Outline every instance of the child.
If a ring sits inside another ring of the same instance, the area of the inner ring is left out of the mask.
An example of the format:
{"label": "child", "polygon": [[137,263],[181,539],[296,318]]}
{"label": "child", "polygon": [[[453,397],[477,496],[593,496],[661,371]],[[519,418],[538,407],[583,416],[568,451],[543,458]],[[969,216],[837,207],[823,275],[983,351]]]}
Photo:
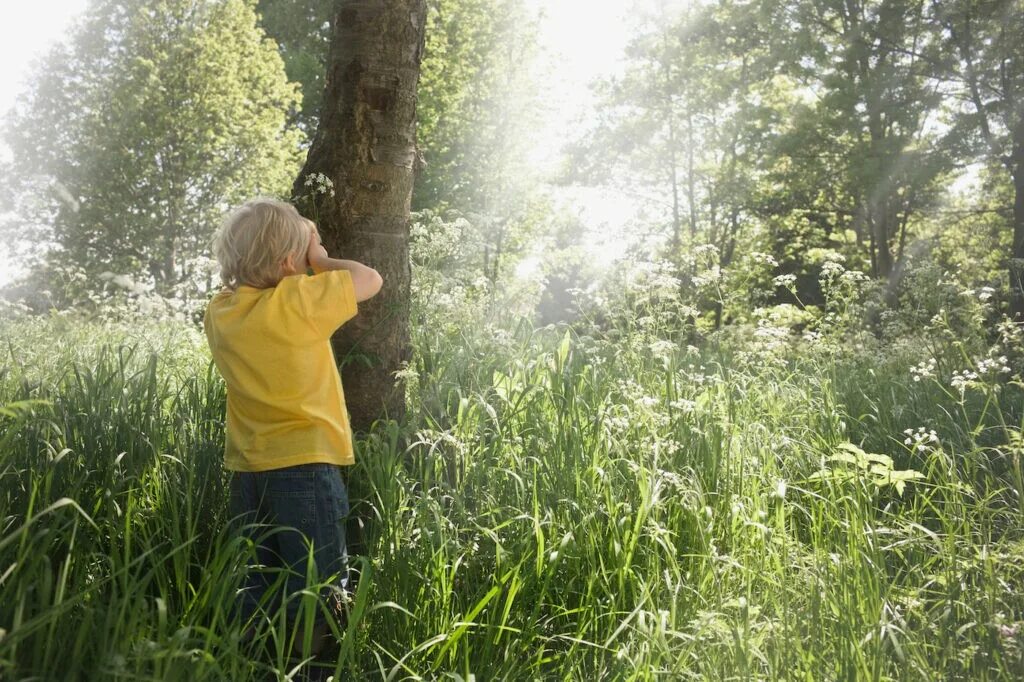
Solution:
{"label": "child", "polygon": [[[355,462],[351,434],[340,377],[329,338],[336,329],[357,314],[357,304],[378,294],[383,282],[376,270],[352,261],[329,258],[315,226],[288,203],[262,198],[246,202],[227,217],[213,240],[224,289],[212,298],[204,315],[204,327],[214,361],[227,386],[225,468],[231,471],[229,516],[257,545],[257,560],[262,565],[287,571],[287,592],[292,595],[305,588],[309,547],[312,542],[318,578],[337,576],[337,585],[321,594],[339,616],[348,577],[344,521],[350,507],[339,468]],[[244,623],[249,621],[271,581],[250,569],[240,606]],[[309,652],[318,654],[331,630],[318,608]],[[295,623],[301,598],[290,597],[286,609],[289,626]],[[274,530],[267,532],[252,524],[269,524]],[[295,652],[301,652],[301,642],[295,641]]]}

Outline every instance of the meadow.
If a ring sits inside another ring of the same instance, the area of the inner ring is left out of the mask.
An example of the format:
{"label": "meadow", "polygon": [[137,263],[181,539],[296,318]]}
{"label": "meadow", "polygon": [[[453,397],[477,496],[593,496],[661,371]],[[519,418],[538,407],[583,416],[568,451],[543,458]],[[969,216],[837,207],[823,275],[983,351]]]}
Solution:
{"label": "meadow", "polygon": [[[996,323],[978,297],[900,333],[865,329],[850,311],[827,316],[813,330],[763,322],[702,333],[680,314],[678,302],[650,295],[619,302],[576,323],[538,327],[526,317],[489,313],[475,325],[435,317],[414,327],[415,362],[406,371],[411,410],[405,423],[381,421],[357,446],[357,463],[348,474],[353,512],[365,521],[364,543],[352,557],[360,576],[350,619],[328,667],[335,679],[1008,680],[1024,677],[1024,522],[1020,327]],[[198,328],[186,322],[137,319],[119,322],[58,313],[36,316],[8,311],[4,319],[0,397],[0,676],[5,679],[172,680],[301,679],[311,664],[289,658],[290,636],[277,622],[260,624],[257,655],[241,643],[241,627],[228,616],[250,547],[226,534],[227,473],[221,469],[225,391]],[[278,596],[317,606],[311,592]]]}

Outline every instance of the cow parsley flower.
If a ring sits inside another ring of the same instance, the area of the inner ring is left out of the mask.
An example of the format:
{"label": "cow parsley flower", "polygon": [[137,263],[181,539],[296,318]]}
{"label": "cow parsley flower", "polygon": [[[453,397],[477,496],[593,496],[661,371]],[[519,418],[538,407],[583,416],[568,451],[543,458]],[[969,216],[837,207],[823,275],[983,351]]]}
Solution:
{"label": "cow parsley flower", "polygon": [[919,427],[915,430],[910,427],[903,432],[905,436],[904,444],[910,447],[921,449],[930,447],[933,444],[939,443],[938,436],[934,430],[927,430],[923,427]]}
{"label": "cow parsley flower", "polygon": [[314,187],[314,193],[325,194],[329,194],[333,197],[335,193],[333,182],[329,177],[322,173],[314,173],[306,176],[304,183],[306,187]]}
{"label": "cow parsley flower", "polygon": [[1007,374],[1012,371],[1008,364],[1008,358],[1004,355],[998,357],[981,359],[977,361],[977,374],[981,376],[991,375],[994,376],[1000,374]]}
{"label": "cow parsley flower", "polygon": [[910,369],[914,381],[917,382],[927,378],[934,378],[936,373],[937,365],[937,361],[933,358],[926,361],[923,361]]}
{"label": "cow parsley flower", "polygon": [[776,287],[789,288],[796,284],[797,277],[793,274],[783,274],[773,278],[773,283]]}
{"label": "cow parsley flower", "polygon": [[954,372],[951,378],[950,383],[951,387],[957,390],[962,394],[970,387],[976,384],[979,377],[977,373],[966,369],[959,372]]}
{"label": "cow parsley flower", "polygon": [[778,267],[779,263],[771,254],[755,251],[750,254],[751,258],[756,262],[762,263],[774,267]]}
{"label": "cow parsley flower", "polygon": [[829,260],[822,264],[819,279],[827,281],[835,278],[841,275],[846,271],[842,264],[835,261]]}

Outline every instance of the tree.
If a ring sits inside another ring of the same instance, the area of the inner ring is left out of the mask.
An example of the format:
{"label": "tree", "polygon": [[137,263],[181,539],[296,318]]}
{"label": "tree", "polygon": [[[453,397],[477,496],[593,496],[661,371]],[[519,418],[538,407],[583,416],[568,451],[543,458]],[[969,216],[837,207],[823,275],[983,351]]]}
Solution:
{"label": "tree", "polygon": [[[33,214],[4,226],[5,235],[56,242],[48,262],[72,262],[82,267],[95,283],[102,272],[147,273],[160,293],[167,294],[195,278],[211,278],[209,269],[200,272],[200,264],[208,255],[208,236],[227,208],[257,194],[284,194],[299,163],[301,132],[286,126],[286,112],[298,104],[296,88],[287,82],[276,48],[255,25],[254,0],[94,0],[67,46],[58,46],[46,58],[29,93],[7,123],[6,138],[15,155],[9,179],[23,197],[37,200]],[[25,220],[36,222],[26,235]],[[44,278],[49,265],[38,268]]]}
{"label": "tree", "polygon": [[[412,211],[442,211],[468,218],[481,237],[478,269],[495,281],[527,236],[530,195],[536,184],[536,170],[526,161],[527,145],[522,145],[538,124],[540,104],[534,84],[537,49],[537,24],[522,0],[427,0],[427,20],[417,99],[417,159]],[[335,0],[260,0],[261,23],[278,42],[290,78],[303,84],[303,107],[295,118],[304,130],[313,133],[319,112],[329,40],[329,24],[324,26]]]}
{"label": "tree", "polygon": [[[701,242],[716,245],[724,268],[730,265],[743,231],[757,209],[755,195],[757,173],[779,111],[785,106],[786,87],[775,80],[777,58],[769,51],[770,12],[724,2],[689,6],[677,15],[661,2],[655,13],[646,17],[627,50],[627,66],[622,75],[597,84],[602,108],[599,125],[571,150],[577,178],[614,183],[638,194],[647,194],[648,202],[663,207],[657,230],[667,240],[667,252],[685,286],[695,266],[687,251]],[[716,305],[716,324],[721,322],[722,310]]]}
{"label": "tree", "polygon": [[[405,412],[403,387],[394,375],[409,358],[409,218],[416,150],[416,102],[426,22],[425,0],[398,0],[374,3],[340,0],[333,20],[324,102],[317,130],[305,164],[293,187],[293,197],[306,215],[318,221],[328,252],[367,263],[378,270],[386,283],[380,295],[363,305],[360,316],[340,329],[332,340],[341,367],[353,428],[365,431],[384,411],[390,418],[401,419]],[[308,194],[307,177],[322,174],[331,179],[336,195]],[[355,360],[368,359],[369,367]]]}
{"label": "tree", "polygon": [[337,0],[259,0],[257,6],[260,24],[271,38],[277,42],[289,81],[299,83],[302,95],[301,105],[292,115],[294,123],[310,136],[315,131],[323,96],[325,67],[330,40],[330,20]]}
{"label": "tree", "polygon": [[803,76],[808,86],[819,95],[815,118],[805,119],[812,127],[801,132],[807,138],[832,141],[830,153],[838,157],[845,193],[853,203],[844,207],[839,215],[850,215],[858,243],[867,242],[874,275],[887,279],[903,255],[911,219],[933,200],[934,182],[948,166],[948,162],[935,143],[933,118],[943,98],[933,73],[938,47],[924,3],[917,0],[815,0],[795,4],[791,33],[786,38],[790,46],[790,69]]}
{"label": "tree", "polygon": [[699,153],[694,143],[699,137],[701,120],[705,121],[718,100],[717,84],[704,78],[706,70],[696,64],[701,49],[690,49],[703,41],[709,18],[706,8],[686,12],[677,17],[662,2],[652,14],[641,14],[639,30],[627,47],[627,67],[622,75],[597,82],[593,86],[599,99],[599,120],[594,129],[572,144],[569,150],[570,171],[566,179],[614,184],[662,208],[673,260],[679,260],[685,233],[689,233],[691,243],[697,240],[701,199],[697,194],[701,179]]}
{"label": "tree", "polygon": [[1024,40],[1024,6],[1017,0],[958,0],[954,2],[933,2],[935,11],[943,28],[948,57],[946,77],[960,85],[960,99],[968,104],[961,110],[959,127],[967,129],[977,140],[975,147],[982,149],[982,156],[1008,176],[1013,187],[1012,244],[1008,262],[1010,290],[1010,315],[1024,319]]}

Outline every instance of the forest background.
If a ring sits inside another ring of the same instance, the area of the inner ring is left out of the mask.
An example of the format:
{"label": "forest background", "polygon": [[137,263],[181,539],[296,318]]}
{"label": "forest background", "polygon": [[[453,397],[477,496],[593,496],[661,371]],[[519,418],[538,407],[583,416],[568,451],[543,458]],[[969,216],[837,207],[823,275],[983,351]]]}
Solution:
{"label": "forest background", "polygon": [[[430,0],[418,100],[418,158],[411,225],[413,360],[403,373],[411,412],[403,423],[381,421],[365,438],[354,490],[370,523],[362,607],[333,665],[366,675],[683,677],[933,678],[1013,679],[1024,671],[1022,374],[1024,363],[1024,9],[1017,0],[721,0],[637,3],[624,8],[623,59],[591,85],[586,111],[545,148],[531,143],[564,93],[536,5],[522,0]],[[326,0],[93,0],[70,34],[39,63],[27,91],[4,120],[0,236],[27,273],[0,290],[7,359],[0,376],[5,474],[0,504],[0,670],[44,675],[65,662],[81,673],[245,679],[254,670],[218,620],[238,561],[219,547],[223,394],[197,327],[216,280],[208,239],[228,208],[256,194],[287,197],[316,128],[334,3]],[[96,600],[139,610],[115,620]],[[332,187],[311,177],[308,192],[327,197]],[[170,491],[203,489],[185,502]]]}

